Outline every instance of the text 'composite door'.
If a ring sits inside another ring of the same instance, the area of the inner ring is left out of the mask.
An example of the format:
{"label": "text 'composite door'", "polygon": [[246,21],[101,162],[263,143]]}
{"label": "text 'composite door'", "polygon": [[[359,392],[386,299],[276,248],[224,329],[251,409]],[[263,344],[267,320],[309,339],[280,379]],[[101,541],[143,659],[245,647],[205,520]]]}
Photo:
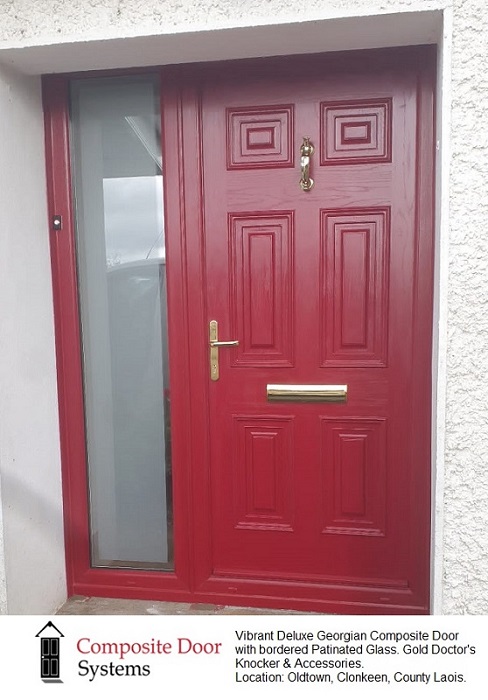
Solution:
{"label": "text 'composite door'", "polygon": [[[208,322],[217,320],[219,341],[236,340],[239,345],[218,347],[218,379],[212,378],[209,358],[212,555],[211,573],[200,590],[286,597],[321,602],[332,610],[426,612],[428,608],[429,472],[428,421],[415,403],[422,377],[415,354],[419,268],[431,263],[420,258],[422,230],[419,220],[419,91],[416,72],[408,69],[323,72],[319,77],[262,79],[209,83],[203,87],[202,112],[204,223]],[[297,384],[306,388],[343,387],[333,403],[292,394]],[[430,386],[423,384],[423,407],[430,402]]]}

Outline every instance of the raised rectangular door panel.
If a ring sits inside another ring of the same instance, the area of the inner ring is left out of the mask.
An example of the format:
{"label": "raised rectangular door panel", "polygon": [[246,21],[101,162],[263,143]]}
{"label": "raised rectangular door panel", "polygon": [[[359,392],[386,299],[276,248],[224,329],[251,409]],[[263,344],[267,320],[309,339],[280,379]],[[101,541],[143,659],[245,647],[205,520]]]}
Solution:
{"label": "raised rectangular door panel", "polygon": [[320,268],[322,309],[320,314],[322,359],[323,366],[386,366],[388,349],[388,327],[390,252],[390,209],[321,211],[321,264]]}
{"label": "raised rectangular door panel", "polygon": [[234,458],[232,463],[234,504],[234,521],[236,529],[265,530],[279,530],[292,531],[294,486],[293,481],[293,417],[253,416],[234,416]]}
{"label": "raised rectangular door panel", "polygon": [[230,268],[230,291],[231,332],[240,342],[234,354],[233,366],[291,366],[293,360],[293,216],[289,211],[245,215],[229,214]]}
{"label": "raised rectangular door panel", "polygon": [[386,494],[386,419],[346,419],[322,418],[322,440],[321,463],[323,479],[324,525],[323,533],[329,535],[386,536],[387,509]]}

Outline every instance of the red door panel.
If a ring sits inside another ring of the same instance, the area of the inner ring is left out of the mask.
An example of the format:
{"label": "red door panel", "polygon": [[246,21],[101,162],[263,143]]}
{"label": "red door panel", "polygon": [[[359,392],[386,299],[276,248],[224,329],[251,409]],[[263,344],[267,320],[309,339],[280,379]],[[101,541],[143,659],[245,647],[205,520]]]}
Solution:
{"label": "red door panel", "polygon": [[[271,582],[287,587],[300,586],[302,597],[315,597],[322,586],[322,597],[377,609],[424,611],[428,608],[426,579],[429,512],[419,512],[415,489],[430,467],[427,449],[419,462],[413,459],[412,386],[416,380],[413,356],[418,233],[417,228],[417,139],[419,98],[416,73],[409,69],[369,71],[364,70],[310,77],[222,81],[204,86],[202,103],[207,319],[219,322],[219,340],[239,340],[239,347],[220,347],[220,379],[209,382],[210,412],[212,559],[210,576],[201,591],[267,591]],[[267,385],[347,385],[346,403],[271,402],[267,398]],[[311,160],[312,190],[300,189],[300,145],[307,136],[315,147]],[[421,519],[422,543],[412,536]],[[430,388],[425,386],[425,400],[430,401]]]}

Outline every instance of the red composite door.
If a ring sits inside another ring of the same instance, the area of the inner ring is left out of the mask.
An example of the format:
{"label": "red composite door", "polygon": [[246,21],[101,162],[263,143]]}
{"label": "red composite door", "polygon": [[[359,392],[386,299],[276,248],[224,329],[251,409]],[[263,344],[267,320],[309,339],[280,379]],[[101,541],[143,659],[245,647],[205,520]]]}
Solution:
{"label": "red composite door", "polygon": [[56,322],[69,590],[71,594],[140,597],[346,613],[429,613],[430,469],[433,242],[433,102],[435,53],[428,47],[197,66],[161,68],[162,130],[167,260],[173,514],[168,527],[174,548],[174,571],[92,565],[87,495],[85,433],[69,151],[69,77],[51,77],[45,81],[46,134],[50,212],[63,217],[63,227],[51,235]]}
{"label": "red composite door", "polygon": [[[211,574],[199,585],[202,592],[249,596],[262,602],[287,599],[299,607],[348,612],[428,612],[429,492],[429,455],[431,260],[430,256],[431,220],[422,213],[422,148],[421,114],[431,114],[416,69],[406,66],[374,68],[358,65],[293,76],[282,74],[203,81],[202,92],[202,150],[207,322],[209,340],[238,341],[239,345],[209,348],[208,382],[210,417]],[[219,324],[210,336],[210,321]]]}

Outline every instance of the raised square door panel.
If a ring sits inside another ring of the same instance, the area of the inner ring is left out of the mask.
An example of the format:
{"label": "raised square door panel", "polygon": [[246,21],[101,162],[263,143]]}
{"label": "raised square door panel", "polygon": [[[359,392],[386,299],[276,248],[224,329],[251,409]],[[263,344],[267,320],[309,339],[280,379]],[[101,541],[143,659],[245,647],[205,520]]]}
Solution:
{"label": "raised square door panel", "polygon": [[236,109],[228,108],[227,113],[227,166],[229,170],[238,169],[280,167],[293,167],[294,161],[292,140],[293,136],[293,120],[294,112],[292,104],[283,106],[257,106],[244,109]]}
{"label": "raised square door panel", "polygon": [[321,107],[321,165],[336,165],[387,162],[391,160],[391,124],[392,104],[390,98],[379,100],[357,100],[349,102],[322,102]]}

